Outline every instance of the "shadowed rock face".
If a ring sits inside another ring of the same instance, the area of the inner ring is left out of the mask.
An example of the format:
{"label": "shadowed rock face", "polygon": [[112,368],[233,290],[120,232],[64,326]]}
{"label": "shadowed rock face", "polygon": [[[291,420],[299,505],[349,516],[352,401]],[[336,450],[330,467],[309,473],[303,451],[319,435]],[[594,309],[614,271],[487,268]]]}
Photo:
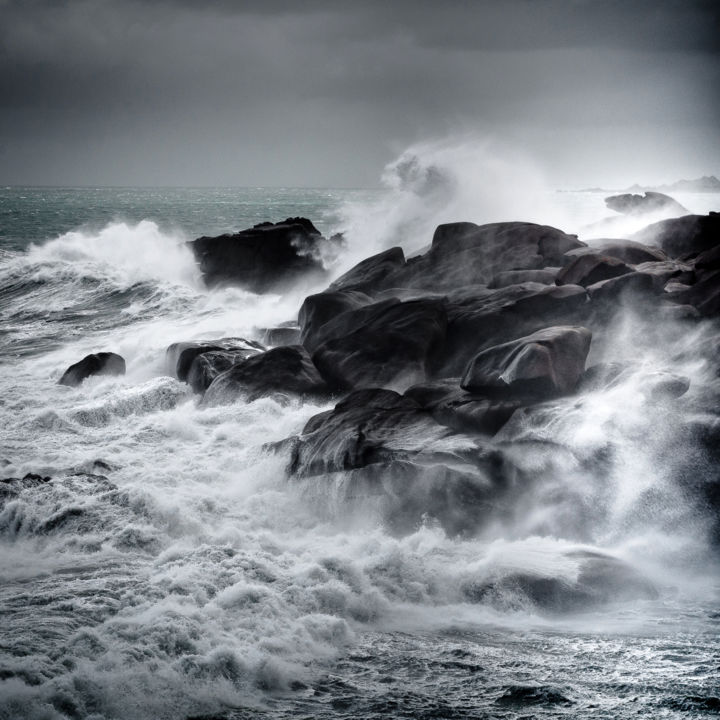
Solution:
{"label": "shadowed rock face", "polygon": [[622,214],[637,215],[649,213],[667,212],[679,215],[688,213],[687,209],[669,196],[658,192],[647,191],[644,195],[634,194],[623,194],[607,197],[605,201],[607,207]]}
{"label": "shadowed rock face", "polygon": [[281,393],[289,393],[299,395],[323,395],[328,393],[328,388],[304,348],[300,345],[274,348],[266,352],[255,355],[234,365],[214,379],[206,391],[203,402],[208,405],[229,403],[240,398],[251,400],[270,394]]}
{"label": "shadowed rock face", "polygon": [[574,259],[558,273],[556,280],[557,285],[571,284],[586,287],[600,281],[609,279],[632,271],[633,269],[617,258],[597,253],[584,253]]}
{"label": "shadowed rock face", "polygon": [[699,215],[689,215],[682,217],[665,220],[652,224],[635,234],[632,239],[644,243],[657,245],[671,257],[677,259],[688,259],[720,245],[720,214],[712,212],[705,216]]}
{"label": "shadowed rock face", "polygon": [[601,238],[591,241],[591,246],[584,248],[578,248],[567,252],[565,257],[574,259],[582,255],[593,254],[599,254],[617,259],[627,264],[634,264],[658,261],[667,261],[669,258],[667,254],[658,248],[634,241],[625,239],[609,239]]}
{"label": "shadowed rock face", "polygon": [[289,218],[279,223],[263,223],[234,234],[227,234],[215,237],[201,237],[189,243],[200,266],[205,283],[210,287],[220,285],[238,285],[256,293],[261,293],[282,285],[294,282],[304,276],[322,276],[324,268],[320,259],[320,248],[322,243],[327,242],[311,222],[304,218]]}
{"label": "shadowed rock face", "polygon": [[188,376],[196,359],[206,353],[212,352],[221,353],[228,353],[237,358],[235,362],[265,350],[263,345],[255,341],[242,338],[223,338],[208,342],[180,342],[171,344],[166,351],[166,370],[169,375],[183,382],[188,381]]}
{"label": "shadowed rock face", "polygon": [[583,372],[592,336],[587,328],[562,326],[549,328],[511,342],[490,348],[476,355],[469,364],[461,383],[462,389],[508,395],[527,392],[547,396],[566,394],[574,390]]}
{"label": "shadowed rock face", "polygon": [[70,366],[64,373],[58,382],[62,385],[73,387],[77,387],[88,377],[94,375],[124,375],[126,370],[125,360],[120,355],[110,352],[100,352],[102,353],[91,354],[85,357],[80,361]]}
{"label": "shadowed rock face", "polygon": [[408,386],[425,378],[443,345],[447,324],[445,304],[442,300],[425,299],[405,302],[390,300],[343,313],[322,327],[312,360],[331,387],[342,389],[366,387]]}

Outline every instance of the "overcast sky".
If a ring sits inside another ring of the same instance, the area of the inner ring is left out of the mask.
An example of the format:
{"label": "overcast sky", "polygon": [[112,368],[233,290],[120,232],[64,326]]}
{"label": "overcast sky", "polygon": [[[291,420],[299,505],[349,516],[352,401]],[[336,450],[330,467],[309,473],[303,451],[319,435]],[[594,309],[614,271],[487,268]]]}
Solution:
{"label": "overcast sky", "polygon": [[431,1],[255,0],[0,0],[0,180],[2,184],[376,186],[384,165],[411,143],[463,133],[490,137],[533,157],[556,186],[610,185],[637,181],[650,183],[720,173],[720,3],[716,0],[439,0]]}

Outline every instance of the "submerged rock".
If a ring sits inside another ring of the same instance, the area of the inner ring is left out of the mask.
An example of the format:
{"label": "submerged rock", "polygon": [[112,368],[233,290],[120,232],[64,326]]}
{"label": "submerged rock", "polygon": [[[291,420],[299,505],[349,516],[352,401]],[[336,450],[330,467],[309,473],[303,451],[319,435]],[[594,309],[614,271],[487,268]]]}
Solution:
{"label": "submerged rock", "polygon": [[239,285],[253,292],[261,293],[295,281],[304,276],[322,276],[325,271],[320,258],[321,246],[327,242],[311,221],[305,218],[295,217],[275,224],[266,222],[234,234],[227,234],[215,237],[201,237],[189,243],[200,266],[205,283],[211,287],[223,284]]}
{"label": "submerged rock", "polygon": [[289,393],[299,395],[322,395],[328,393],[328,388],[312,362],[307,352],[302,346],[278,347],[250,357],[238,363],[215,377],[205,393],[203,402],[208,405],[229,403],[241,398],[249,401],[267,395],[278,393]]}
{"label": "submerged rock", "polygon": [[489,348],[476,355],[468,366],[461,382],[462,389],[507,394],[518,393],[529,393],[541,395],[556,395],[573,392],[583,372],[593,333],[582,327],[561,326],[548,328],[511,342]]}
{"label": "submerged rock", "polygon": [[126,371],[126,367],[124,358],[116,353],[108,352],[102,352],[88,355],[78,362],[70,366],[63,374],[59,381],[59,384],[77,388],[87,377],[94,375],[109,375],[113,376],[124,375]]}

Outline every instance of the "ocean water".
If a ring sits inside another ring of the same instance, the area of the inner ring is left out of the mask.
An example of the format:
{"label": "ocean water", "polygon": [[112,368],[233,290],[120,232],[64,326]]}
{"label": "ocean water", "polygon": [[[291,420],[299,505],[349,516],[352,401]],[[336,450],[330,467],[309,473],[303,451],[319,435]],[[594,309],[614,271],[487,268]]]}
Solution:
{"label": "ocean water", "polygon": [[[0,188],[0,477],[44,476],[16,491],[0,485],[0,718],[330,718],[696,718],[720,714],[720,611],[717,561],[707,539],[707,519],[690,506],[672,479],[683,464],[692,469],[696,456],[676,438],[672,407],[648,409],[632,379],[612,393],[552,404],[541,424],[516,430],[534,441],[553,439],[566,449],[560,460],[540,451],[525,460],[552,478],[509,519],[473,539],[449,538],[429,519],[408,535],[394,536],[374,516],[344,506],[331,481],[299,482],[285,477],[286,456],[263,451],[263,445],[299,432],[310,416],[329,407],[279,398],[204,408],[184,385],[166,375],[165,348],[174,341],[237,336],[257,339],[265,328],[294,318],[307,288],[289,288],[284,294],[256,296],[238,289],[205,290],[185,240],[297,215],[310,217],[323,232],[345,231],[346,250],[332,262],[335,273],[381,248],[400,243],[410,250],[428,245],[434,225],[442,221],[528,219],[555,223],[590,239],[608,214],[598,193],[556,193],[534,185],[520,198],[516,184],[494,189],[491,202],[447,184],[428,188],[429,175],[399,163],[383,190]],[[629,598],[574,612],[550,613],[511,596],[484,602],[469,591],[478,581],[526,572],[571,583],[580,571],[574,550],[606,552],[637,567],[658,589],[656,598]],[[663,327],[653,337],[637,337],[632,317],[622,317],[605,346],[640,360],[642,373],[672,366],[702,388],[712,381],[707,367],[686,349],[703,338]],[[66,366],[100,349],[119,352],[128,362],[125,377],[92,377],[75,390],[56,384]],[[677,198],[696,213],[719,208],[717,195]],[[599,453],[612,458],[602,486],[588,468]]]}

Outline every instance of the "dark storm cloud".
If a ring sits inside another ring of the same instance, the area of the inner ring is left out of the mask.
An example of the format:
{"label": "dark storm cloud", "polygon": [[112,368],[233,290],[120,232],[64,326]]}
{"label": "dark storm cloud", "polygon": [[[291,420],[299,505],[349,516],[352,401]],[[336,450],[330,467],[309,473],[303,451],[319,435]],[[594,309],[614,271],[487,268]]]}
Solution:
{"label": "dark storm cloud", "polygon": [[714,127],[718,108],[720,12],[711,2],[618,2],[614,0],[518,0],[429,2],[231,1],[154,0],[0,1],[0,137],[3,182],[315,184],[366,184],[375,181],[380,167],[402,143],[459,129],[501,133],[546,160],[552,158],[567,177],[574,158],[593,159],[577,142],[590,127],[607,143],[616,135],[638,138],[639,166],[661,139],[690,147],[698,158],[718,163]]}

